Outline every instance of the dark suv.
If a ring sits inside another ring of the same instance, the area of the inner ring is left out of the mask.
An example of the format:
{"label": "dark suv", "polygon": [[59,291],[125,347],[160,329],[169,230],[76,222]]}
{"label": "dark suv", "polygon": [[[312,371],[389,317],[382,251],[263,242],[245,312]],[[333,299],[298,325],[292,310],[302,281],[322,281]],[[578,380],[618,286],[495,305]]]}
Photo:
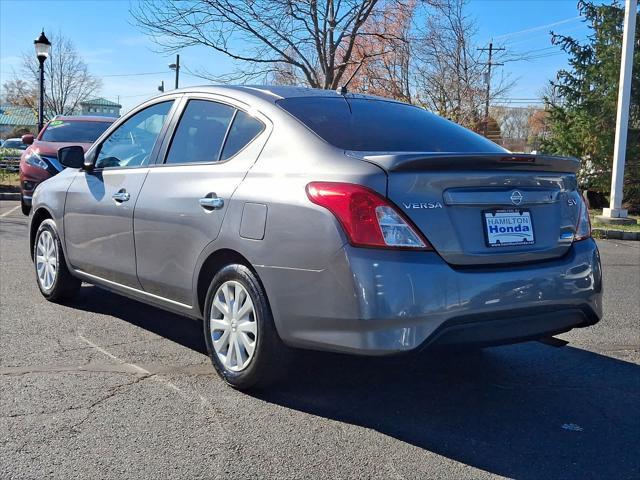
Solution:
{"label": "dark suv", "polygon": [[30,146],[21,155],[20,166],[20,182],[22,211],[26,216],[30,212],[32,194],[38,184],[56,174],[60,172],[63,168],[57,160],[57,152],[59,148],[72,145],[80,145],[86,151],[97,138],[114,122],[115,118],[94,116],[56,116],[46,124],[36,139],[32,134],[22,135],[22,142]]}

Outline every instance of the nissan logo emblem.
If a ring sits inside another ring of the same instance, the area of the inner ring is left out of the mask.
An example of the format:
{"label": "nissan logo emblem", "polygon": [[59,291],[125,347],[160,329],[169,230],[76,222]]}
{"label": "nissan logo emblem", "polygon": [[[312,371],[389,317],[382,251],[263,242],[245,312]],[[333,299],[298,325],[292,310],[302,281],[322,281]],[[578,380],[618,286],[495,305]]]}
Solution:
{"label": "nissan logo emblem", "polygon": [[522,203],[523,197],[522,193],[516,190],[517,191],[513,191],[510,197],[511,201],[514,205],[519,205]]}

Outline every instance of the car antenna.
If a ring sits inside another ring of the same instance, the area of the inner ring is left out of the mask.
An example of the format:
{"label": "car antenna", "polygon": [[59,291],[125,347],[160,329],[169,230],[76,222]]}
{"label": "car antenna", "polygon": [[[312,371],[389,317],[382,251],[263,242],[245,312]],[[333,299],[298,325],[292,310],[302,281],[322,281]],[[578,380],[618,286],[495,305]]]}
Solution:
{"label": "car antenna", "polygon": [[361,62],[353,73],[345,84],[340,87],[336,90],[337,92],[338,93],[344,96],[348,93],[348,86],[360,69],[363,66],[364,62]]}

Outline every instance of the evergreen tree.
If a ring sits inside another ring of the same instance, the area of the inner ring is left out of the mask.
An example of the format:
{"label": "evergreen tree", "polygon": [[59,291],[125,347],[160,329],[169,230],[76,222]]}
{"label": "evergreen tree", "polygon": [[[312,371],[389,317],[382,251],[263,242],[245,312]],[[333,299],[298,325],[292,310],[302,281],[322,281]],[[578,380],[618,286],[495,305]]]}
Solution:
{"label": "evergreen tree", "polygon": [[[598,5],[591,1],[579,1],[578,7],[591,32],[583,44],[570,36],[552,34],[553,43],[559,45],[569,56],[569,68],[558,71],[556,80],[551,82],[555,98],[544,97],[549,114],[549,133],[543,141],[542,150],[547,153],[577,156],[585,160],[579,176],[582,188],[591,188],[608,194],[610,189],[622,44],[624,9],[619,1],[615,0],[611,5]],[[640,51],[634,55],[632,79],[630,119],[627,146],[625,184],[625,199],[637,209],[640,202]],[[635,44],[640,46],[640,29],[636,29]]]}

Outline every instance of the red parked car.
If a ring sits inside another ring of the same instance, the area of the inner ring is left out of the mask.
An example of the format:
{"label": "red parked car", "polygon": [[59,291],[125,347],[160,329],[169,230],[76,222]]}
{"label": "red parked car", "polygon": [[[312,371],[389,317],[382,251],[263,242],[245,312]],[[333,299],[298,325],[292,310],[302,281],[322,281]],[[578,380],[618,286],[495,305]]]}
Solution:
{"label": "red parked car", "polygon": [[22,154],[19,168],[20,174],[21,203],[23,214],[28,215],[31,208],[31,199],[33,192],[39,183],[59,173],[64,168],[57,160],[57,150],[63,147],[73,145],[80,145],[86,151],[93,143],[116,119],[111,117],[89,116],[56,116],[46,124],[36,139],[32,134],[22,135],[22,142],[30,146]]}

